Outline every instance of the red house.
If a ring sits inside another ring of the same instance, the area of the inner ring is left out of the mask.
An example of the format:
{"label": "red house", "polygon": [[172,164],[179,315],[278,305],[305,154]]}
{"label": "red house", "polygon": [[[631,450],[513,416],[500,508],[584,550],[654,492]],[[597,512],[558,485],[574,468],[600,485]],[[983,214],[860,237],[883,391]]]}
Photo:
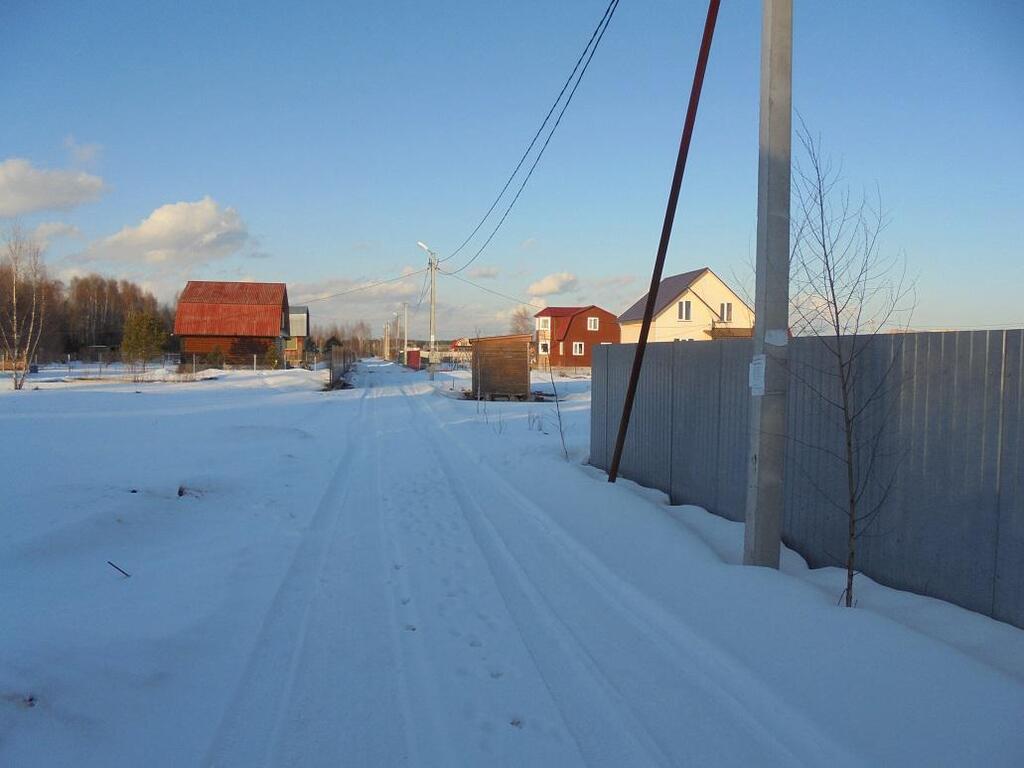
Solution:
{"label": "red house", "polygon": [[174,334],[181,338],[181,352],[184,360],[194,355],[205,357],[218,348],[228,363],[238,364],[252,364],[254,354],[262,357],[270,345],[280,345],[284,336],[290,335],[287,287],[282,283],[230,282],[211,281],[189,281],[179,299],[175,319]]}
{"label": "red house", "polygon": [[609,343],[620,343],[620,329],[616,315],[595,305],[579,307],[548,307],[535,314],[537,353],[538,368],[590,368],[592,359],[592,350],[595,345]]}

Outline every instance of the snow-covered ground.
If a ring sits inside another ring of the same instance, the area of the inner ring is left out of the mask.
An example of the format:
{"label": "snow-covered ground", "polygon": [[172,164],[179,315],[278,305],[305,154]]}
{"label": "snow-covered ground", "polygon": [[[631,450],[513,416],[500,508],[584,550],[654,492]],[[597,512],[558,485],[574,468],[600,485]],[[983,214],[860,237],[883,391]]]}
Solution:
{"label": "snow-covered ground", "polygon": [[0,764],[15,766],[332,766],[1023,765],[1024,757],[1024,632],[944,603],[887,589],[861,578],[858,610],[836,607],[843,580],[836,570],[810,571],[788,551],[782,572],[737,567],[743,528],[691,507],[669,507],[661,495],[626,482],[610,485],[586,463],[590,383],[582,379],[558,381],[569,461],[562,454],[554,403],[471,403],[455,396],[466,374],[428,378],[386,363],[360,364],[353,390],[322,392],[325,372],[234,372],[200,382],[134,384],[41,382],[39,391],[0,394],[0,564]]}

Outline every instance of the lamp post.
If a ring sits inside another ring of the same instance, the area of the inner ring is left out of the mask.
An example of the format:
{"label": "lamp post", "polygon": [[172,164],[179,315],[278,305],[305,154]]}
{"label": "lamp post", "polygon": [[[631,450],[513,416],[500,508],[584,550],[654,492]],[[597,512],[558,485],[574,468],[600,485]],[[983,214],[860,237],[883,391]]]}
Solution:
{"label": "lamp post", "polygon": [[430,380],[433,380],[436,368],[436,273],[438,266],[437,254],[421,241],[417,241],[417,246],[428,253],[428,266],[430,273],[430,306],[429,329],[429,359],[428,368]]}

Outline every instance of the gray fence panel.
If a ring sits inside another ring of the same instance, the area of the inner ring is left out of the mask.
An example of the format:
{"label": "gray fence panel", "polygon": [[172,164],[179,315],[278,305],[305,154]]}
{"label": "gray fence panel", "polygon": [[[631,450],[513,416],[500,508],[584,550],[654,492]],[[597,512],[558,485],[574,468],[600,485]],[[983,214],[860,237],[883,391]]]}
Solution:
{"label": "gray fence panel", "polygon": [[[622,466],[623,476],[633,479],[645,486],[669,489],[672,467],[672,347],[666,344],[652,344],[647,349],[623,453]],[[631,367],[634,345],[629,345],[629,364]],[[620,414],[624,393],[615,412]],[[615,432],[618,427],[618,416],[615,416]]]}
{"label": "gray fence panel", "polygon": [[590,455],[589,463],[597,467],[607,469],[609,460],[605,424],[608,419],[607,412],[607,393],[608,355],[611,345],[599,345],[592,349],[591,391]]}
{"label": "gray fence panel", "polygon": [[[857,542],[857,568],[882,583],[946,599],[1024,627],[1024,330],[890,335],[844,340],[859,347],[855,405],[874,397],[859,426],[857,450],[862,461],[876,451],[873,475],[863,483],[859,514],[878,509],[878,515]],[[717,342],[656,344],[649,347],[622,464],[622,476],[669,493],[674,503],[695,503],[731,520],[744,519],[749,432],[748,341]],[[783,538],[814,566],[842,565],[846,559],[847,533],[844,445],[835,359],[819,340],[802,338],[790,342],[789,434]],[[633,345],[612,345],[596,356],[592,433],[592,463],[607,470],[633,355]]]}
{"label": "gray fence panel", "polygon": [[812,339],[795,339],[790,342],[789,359],[791,378],[788,399],[788,427],[790,439],[786,447],[785,484],[785,506],[783,520],[783,538],[787,545],[804,554],[813,567],[845,563],[846,540],[844,523],[845,471],[842,459],[845,449],[842,433],[840,413],[834,405],[840,399],[835,358],[824,345]]}
{"label": "gray fence panel", "polygon": [[998,537],[996,555],[996,577],[994,582],[992,616],[1024,627],[1024,331],[1017,330],[1006,333],[1002,393],[1002,429],[1000,437],[998,494]]}
{"label": "gray fence panel", "polygon": [[720,391],[722,346],[691,342],[673,343],[673,401],[674,427],[672,435],[672,468],[668,479],[670,495],[674,504],[705,503],[713,511],[722,515],[717,493],[718,479],[722,471],[719,467],[718,438],[721,433]]}
{"label": "gray fence panel", "polygon": [[[644,485],[669,491],[672,462],[672,352],[670,344],[653,344],[648,347],[620,464],[620,475]],[[606,354],[594,358],[594,372],[602,379],[604,424],[591,425],[592,436],[601,431],[604,450],[591,448],[591,464],[608,470],[614,447],[634,353],[635,345],[606,345]]]}
{"label": "gray fence panel", "polygon": [[717,498],[724,517],[736,521],[742,521],[745,516],[748,455],[750,443],[748,369],[752,353],[752,342],[745,340],[716,341],[722,350],[722,367],[720,373],[720,415],[717,453],[720,470],[718,477]]}

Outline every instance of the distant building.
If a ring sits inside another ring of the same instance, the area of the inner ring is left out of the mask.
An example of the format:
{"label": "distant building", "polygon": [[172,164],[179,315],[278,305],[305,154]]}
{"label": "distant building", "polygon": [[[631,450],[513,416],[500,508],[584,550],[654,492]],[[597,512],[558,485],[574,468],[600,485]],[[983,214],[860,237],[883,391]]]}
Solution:
{"label": "distant building", "polygon": [[310,324],[308,306],[289,306],[289,335],[284,344],[284,358],[287,363],[294,366],[300,365],[304,362],[306,342],[309,335]]}
{"label": "distant building", "polygon": [[[698,341],[733,337],[748,338],[753,335],[754,311],[708,267],[695,270],[662,279],[657,292],[649,338],[649,342]],[[634,343],[638,341],[647,299],[646,293],[618,318],[622,343]]]}
{"label": "distant building", "polygon": [[271,345],[281,346],[290,329],[286,286],[282,283],[229,282],[211,281],[189,281],[179,299],[175,320],[174,333],[181,339],[181,355],[187,361],[193,354],[203,358],[218,348],[226,362],[234,364],[251,364],[255,355],[262,357]]}
{"label": "distant building", "polygon": [[536,358],[538,368],[591,368],[593,346],[601,344],[616,343],[620,341],[620,329],[616,315],[595,305],[578,307],[548,307],[535,314]]}

